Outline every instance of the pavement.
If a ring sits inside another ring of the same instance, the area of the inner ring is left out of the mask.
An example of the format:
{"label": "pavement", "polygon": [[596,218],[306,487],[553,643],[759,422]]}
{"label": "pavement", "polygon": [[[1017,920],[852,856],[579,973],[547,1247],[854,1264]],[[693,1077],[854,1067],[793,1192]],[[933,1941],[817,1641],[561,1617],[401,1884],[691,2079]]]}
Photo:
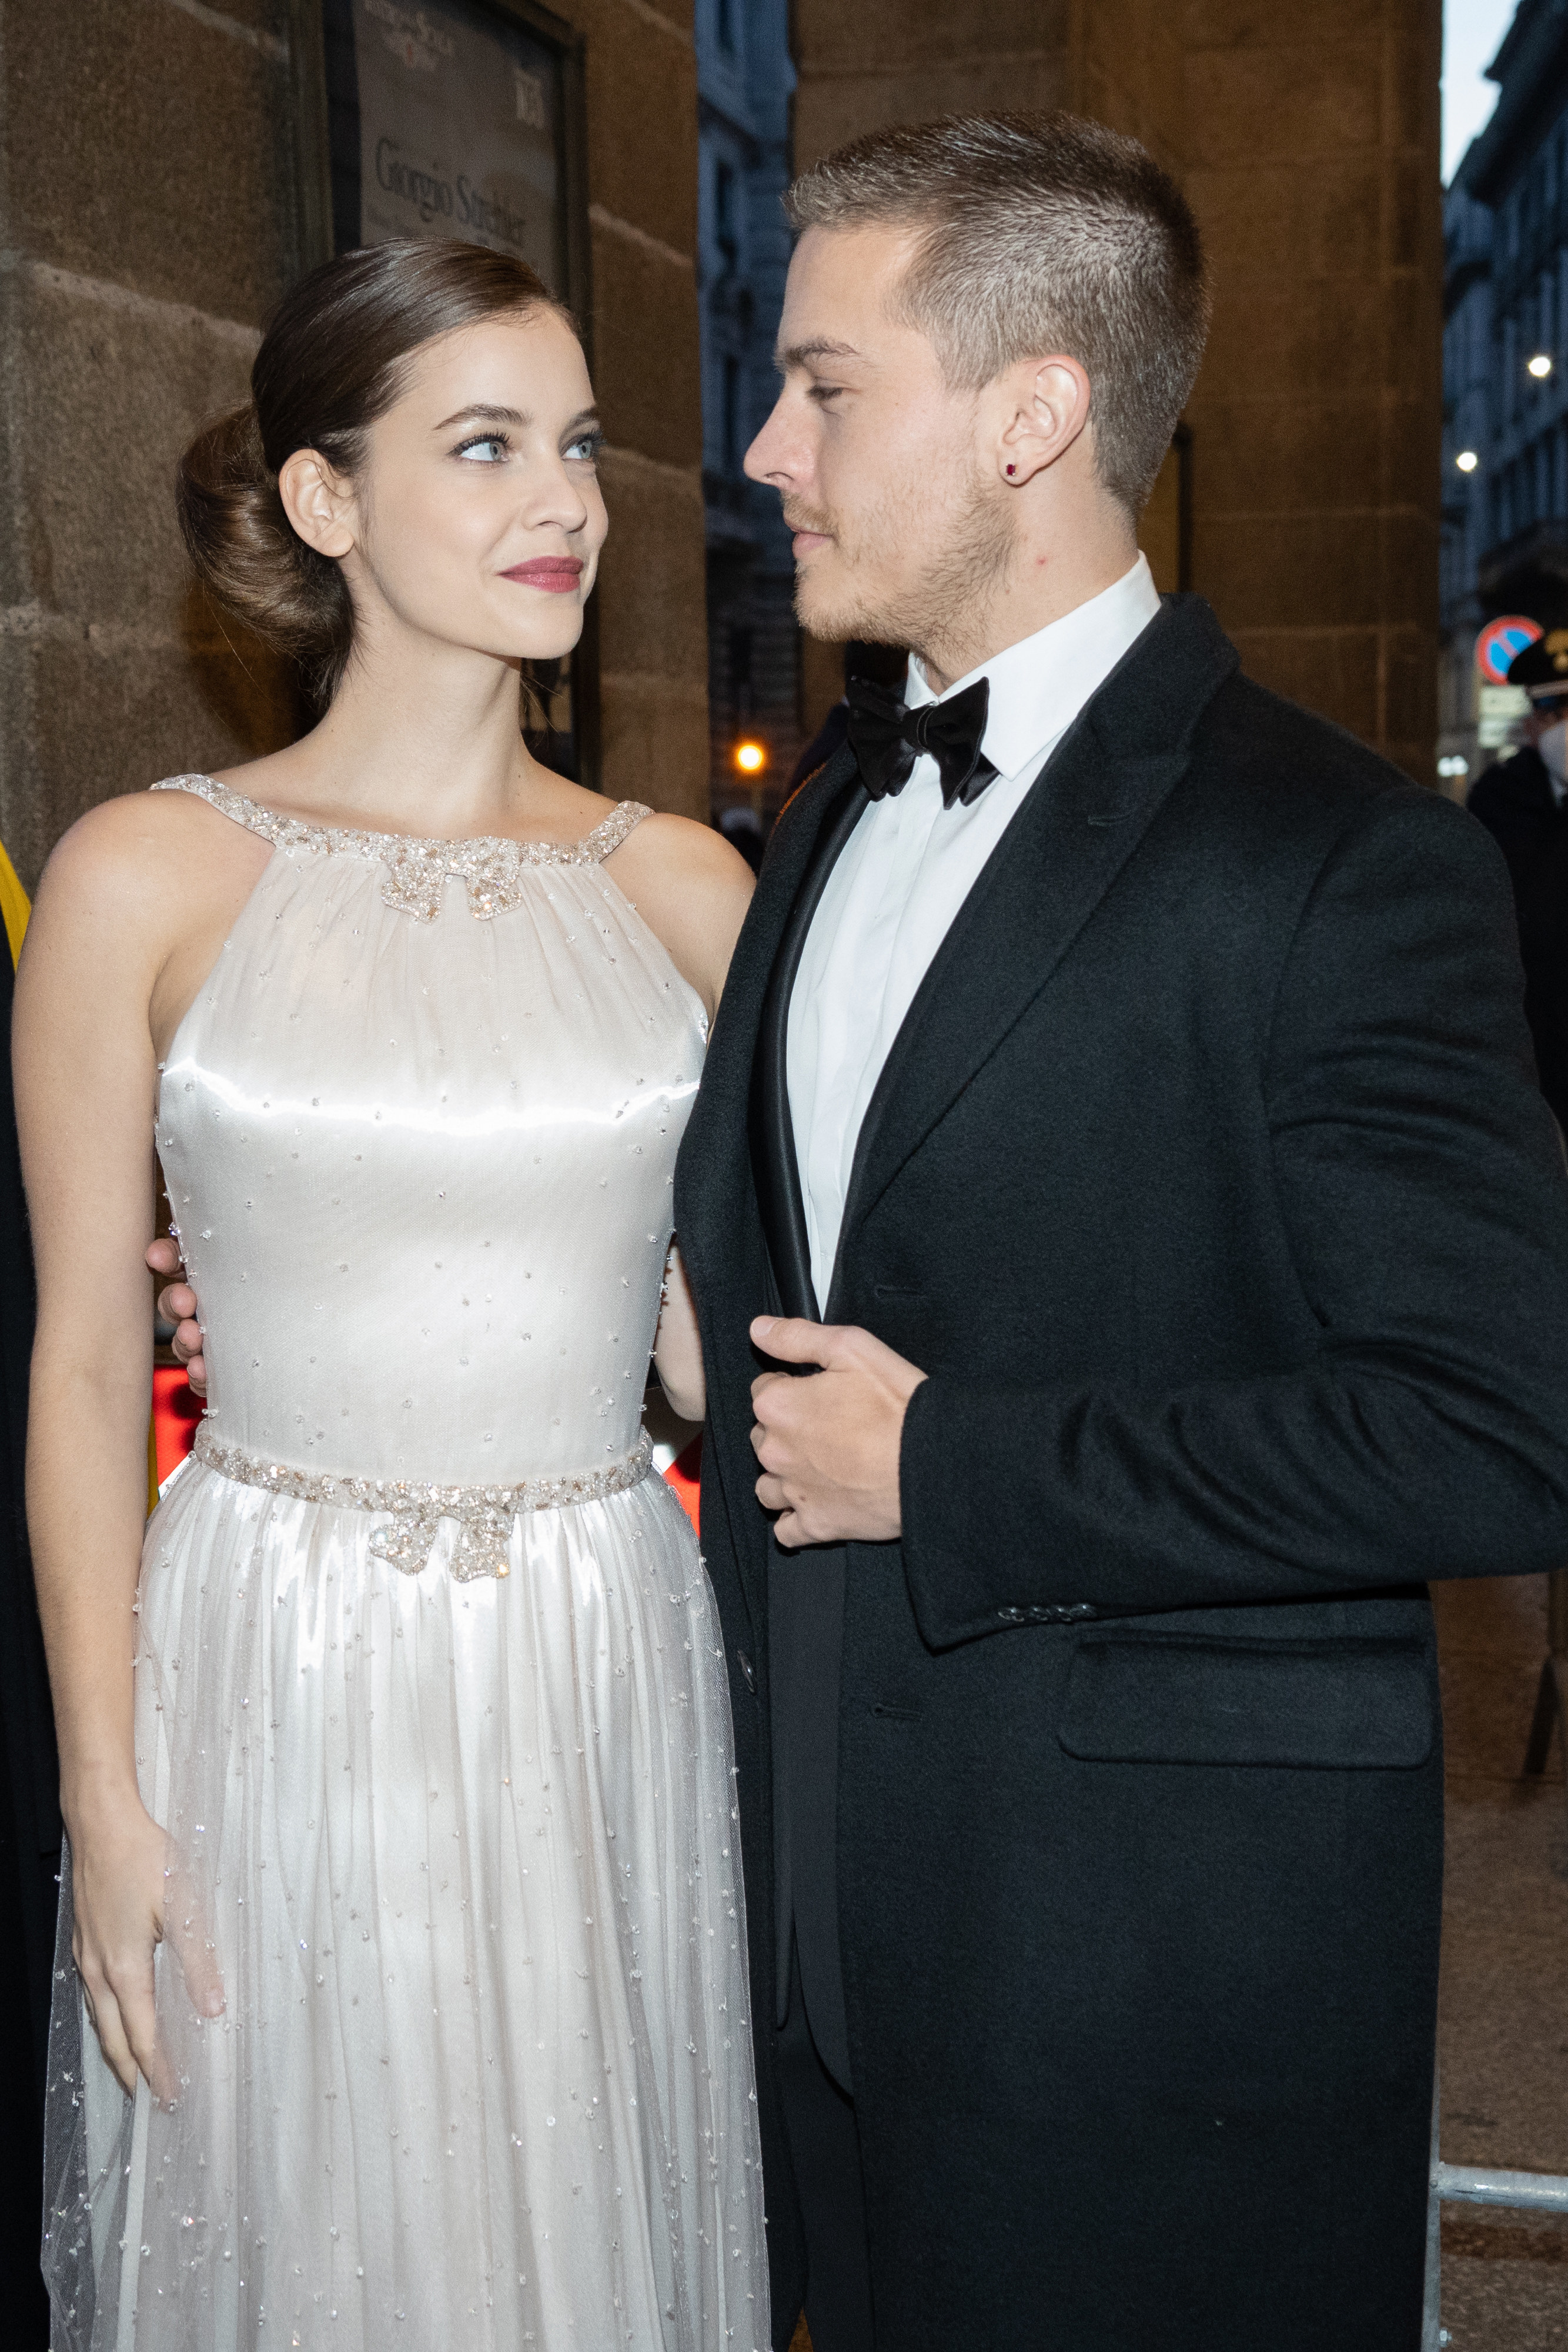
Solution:
{"label": "pavement", "polygon": [[[1545,1580],[1500,1577],[1435,1588],[1444,1690],[1448,1811],[1443,1966],[1440,2011],[1441,2153],[1449,2163],[1568,2174],[1568,1802],[1559,1735],[1543,1776],[1528,1780],[1521,1770],[1547,1641]],[[1568,2352],[1568,2221],[1495,2209],[1448,2205],[1443,2219],[1443,2321],[1451,2352]]]}

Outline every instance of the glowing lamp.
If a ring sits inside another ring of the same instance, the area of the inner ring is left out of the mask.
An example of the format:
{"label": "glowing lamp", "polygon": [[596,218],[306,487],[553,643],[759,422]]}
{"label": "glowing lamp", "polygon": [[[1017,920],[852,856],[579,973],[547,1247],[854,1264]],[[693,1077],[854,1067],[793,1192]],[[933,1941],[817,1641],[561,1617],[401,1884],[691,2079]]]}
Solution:
{"label": "glowing lamp", "polygon": [[1475,470],[1479,462],[1478,455],[1474,450],[1467,449],[1458,452],[1454,462],[1459,471],[1469,474]]}
{"label": "glowing lamp", "polygon": [[757,740],[748,739],[739,742],[735,749],[734,759],[736,767],[746,775],[754,776],[759,773],[767,765],[767,753],[764,746]]}
{"label": "glowing lamp", "polygon": [[1530,358],[1527,363],[1527,371],[1533,378],[1543,380],[1552,373],[1553,364],[1552,357],[1545,353],[1537,353]]}

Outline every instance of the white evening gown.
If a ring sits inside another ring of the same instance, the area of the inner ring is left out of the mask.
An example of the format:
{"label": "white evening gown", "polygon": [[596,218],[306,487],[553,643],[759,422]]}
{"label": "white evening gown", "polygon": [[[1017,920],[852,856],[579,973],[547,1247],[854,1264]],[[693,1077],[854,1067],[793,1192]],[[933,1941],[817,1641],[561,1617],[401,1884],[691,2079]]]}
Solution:
{"label": "white evening gown", "polygon": [[[82,2020],[65,1876],[52,2037],[46,2248],[57,2347],[180,2352],[303,2347],[324,2352],[753,2352],[770,2339],[728,1698],[716,1615],[688,1521],[649,1463],[639,1414],[671,1227],[673,1164],[705,1053],[704,1010],[601,863],[645,813],[627,803],[578,846],[432,843],[303,828],[196,776],[169,780],[271,841],[274,855],[172,1046],[160,1083],[156,1143],[209,1328],[210,1417],[146,1532],[135,1674],[138,1768],[144,1799],[171,1838],[168,1937],[157,1958],[158,2036],[179,2077],[175,2103],[124,2099]],[[227,2007],[204,2024],[185,1992],[177,1948],[194,1937],[214,1952]]]}

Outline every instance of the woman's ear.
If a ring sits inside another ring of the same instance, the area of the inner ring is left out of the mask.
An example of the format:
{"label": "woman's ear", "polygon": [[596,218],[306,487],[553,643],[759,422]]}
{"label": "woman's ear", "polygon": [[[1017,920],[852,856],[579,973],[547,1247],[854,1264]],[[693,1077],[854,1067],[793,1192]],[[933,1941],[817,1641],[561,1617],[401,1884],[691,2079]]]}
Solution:
{"label": "woman's ear", "polygon": [[355,542],[350,519],[351,491],[319,452],[307,448],[291,454],[277,476],[279,495],[290,524],[303,541],[323,555],[336,559],[349,553]]}
{"label": "woman's ear", "polygon": [[1077,441],[1090,417],[1090,384],[1087,373],[1079,360],[1064,355],[1022,361],[1000,378],[1001,406],[995,462],[1005,484],[1019,488],[1058,460]]}

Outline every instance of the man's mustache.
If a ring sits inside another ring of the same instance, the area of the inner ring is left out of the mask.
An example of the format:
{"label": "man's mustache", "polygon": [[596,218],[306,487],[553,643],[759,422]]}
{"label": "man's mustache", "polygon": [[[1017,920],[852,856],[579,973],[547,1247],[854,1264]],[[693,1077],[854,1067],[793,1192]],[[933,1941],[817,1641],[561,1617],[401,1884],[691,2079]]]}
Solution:
{"label": "man's mustache", "polygon": [[828,537],[836,536],[829,517],[811,514],[783,501],[781,505],[782,519],[790,531],[805,531]]}

